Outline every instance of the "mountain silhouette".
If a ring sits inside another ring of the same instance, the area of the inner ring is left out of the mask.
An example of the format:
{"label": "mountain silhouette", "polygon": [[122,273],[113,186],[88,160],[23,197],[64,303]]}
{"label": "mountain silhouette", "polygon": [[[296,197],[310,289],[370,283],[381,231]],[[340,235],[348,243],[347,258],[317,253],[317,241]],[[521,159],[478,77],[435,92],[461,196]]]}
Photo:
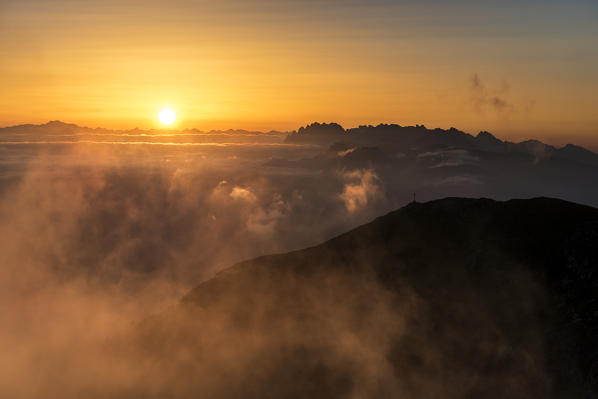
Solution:
{"label": "mountain silhouette", "polygon": [[140,348],[146,356],[174,374],[163,373],[160,393],[182,398],[201,393],[209,397],[331,398],[360,397],[467,398],[598,398],[598,272],[598,209],[554,199],[542,198],[501,202],[488,199],[447,198],[426,203],[415,202],[317,246],[284,254],[265,256],[237,264],[196,287],[175,307],[144,321],[139,327]]}
{"label": "mountain silhouette", "polygon": [[343,142],[357,146],[378,146],[383,147],[389,151],[428,151],[454,147],[466,149],[470,151],[481,151],[508,155],[525,154],[537,160],[556,158],[594,166],[598,165],[598,155],[586,149],[569,144],[561,148],[548,145],[536,140],[529,140],[518,143],[500,140],[485,130],[474,136],[454,128],[446,129],[427,129],[424,125],[408,126],[402,126],[394,124],[382,124],[375,126],[368,125],[346,130],[336,123],[326,124],[314,123],[290,133],[286,138],[284,142],[295,143],[329,145],[335,142]]}
{"label": "mountain silhouette", "polygon": [[[535,162],[549,160],[557,160],[598,168],[598,154],[579,146],[571,144],[558,148],[533,139],[517,143],[503,141],[486,131],[481,131],[476,137],[455,128],[443,129],[428,129],[424,125],[404,126],[393,124],[365,125],[347,129],[336,123],[322,123],[316,122],[291,132],[280,132],[276,131],[264,132],[228,129],[205,132],[197,129],[168,130],[172,141],[183,138],[187,141],[197,141],[197,137],[207,137],[213,141],[221,141],[223,137],[228,141],[247,141],[245,135],[255,140],[259,137],[263,140],[293,144],[307,144],[328,147],[338,143],[349,148],[368,147],[379,147],[387,153],[395,154],[399,152],[404,154],[443,150],[449,148],[459,148],[474,152],[482,152],[486,154],[497,154],[508,157],[528,156]],[[4,127],[0,127],[0,140],[20,140],[31,134],[38,140],[46,136],[81,134],[81,138],[90,137],[98,138],[104,135],[122,135],[119,140],[130,141],[125,135],[140,135],[158,133],[164,133],[165,129],[140,129],[118,130],[86,127],[55,120],[40,125],[28,124]]]}

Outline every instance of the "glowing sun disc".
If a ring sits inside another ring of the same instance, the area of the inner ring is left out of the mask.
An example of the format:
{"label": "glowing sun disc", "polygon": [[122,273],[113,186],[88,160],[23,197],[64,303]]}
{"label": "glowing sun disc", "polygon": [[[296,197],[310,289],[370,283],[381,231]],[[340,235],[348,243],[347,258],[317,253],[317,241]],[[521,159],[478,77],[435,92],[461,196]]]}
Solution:
{"label": "glowing sun disc", "polygon": [[172,109],[166,108],[160,111],[158,115],[158,118],[161,123],[165,125],[171,125],[176,119],[176,115],[175,113]]}

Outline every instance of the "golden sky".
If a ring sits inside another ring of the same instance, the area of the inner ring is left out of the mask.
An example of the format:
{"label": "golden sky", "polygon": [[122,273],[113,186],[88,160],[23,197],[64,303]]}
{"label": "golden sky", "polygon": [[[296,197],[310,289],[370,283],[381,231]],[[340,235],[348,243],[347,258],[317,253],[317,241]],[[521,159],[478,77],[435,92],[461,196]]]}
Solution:
{"label": "golden sky", "polygon": [[505,139],[537,138],[556,143],[572,141],[591,144],[598,140],[598,5],[594,0],[559,1],[471,1],[309,0],[205,1],[0,0],[0,124],[41,123],[55,119],[84,125],[117,128],[157,128],[156,112],[167,105],[178,113],[177,127],[263,129],[293,129],[312,121],[336,121],[347,127],[385,122],[447,128],[451,126],[474,133],[486,129]]}

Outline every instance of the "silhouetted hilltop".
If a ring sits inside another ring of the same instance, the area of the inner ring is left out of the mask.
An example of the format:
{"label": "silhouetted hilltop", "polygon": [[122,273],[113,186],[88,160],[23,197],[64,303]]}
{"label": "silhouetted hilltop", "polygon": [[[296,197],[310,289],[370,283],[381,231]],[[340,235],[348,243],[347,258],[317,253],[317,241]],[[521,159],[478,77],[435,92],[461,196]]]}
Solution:
{"label": "silhouetted hilltop", "polygon": [[480,148],[492,151],[500,150],[504,144],[503,142],[490,133],[486,131],[480,131],[476,137],[476,140]]}
{"label": "silhouetted hilltop", "polygon": [[[142,347],[165,368],[181,370],[165,386],[176,385],[180,391],[171,398],[204,391],[209,379],[208,397],[287,397],[342,398],[346,397],[545,398],[597,397],[598,334],[598,209],[547,198],[501,202],[485,199],[450,198],[425,203],[413,203],[318,246],[284,254],[266,256],[237,264],[198,286],[184,298],[181,306],[144,322],[141,327]],[[201,361],[214,365],[212,369],[202,368]]]}
{"label": "silhouetted hilltop", "polygon": [[328,136],[341,135],[345,134],[345,129],[337,123],[321,123],[315,122],[305,127],[301,127],[296,133],[300,136],[306,135],[309,136],[314,136],[326,135]]}
{"label": "silhouetted hilltop", "polygon": [[327,146],[335,142],[342,141],[345,136],[346,138],[346,132],[343,127],[336,123],[322,123],[316,122],[303,127],[301,127],[296,131],[290,133],[285,140],[286,143],[297,144],[302,144],[306,143],[326,145]]}

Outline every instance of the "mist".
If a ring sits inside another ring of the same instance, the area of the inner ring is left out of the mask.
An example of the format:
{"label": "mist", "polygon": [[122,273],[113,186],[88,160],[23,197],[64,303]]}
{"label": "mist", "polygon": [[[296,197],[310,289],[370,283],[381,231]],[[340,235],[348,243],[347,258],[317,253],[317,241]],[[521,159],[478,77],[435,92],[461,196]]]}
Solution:
{"label": "mist", "polygon": [[[377,133],[386,126],[320,132],[322,124],[291,133],[227,132],[145,132],[89,130],[57,123],[3,131],[0,172],[0,290],[2,359],[0,363],[0,395],[13,398],[192,397],[262,397],[266,385],[271,397],[375,397],[411,392],[388,357],[398,336],[414,336],[405,327],[422,303],[407,282],[398,293],[383,284],[370,269],[348,274],[334,267],[334,258],[318,258],[316,272],[242,275],[235,295],[200,299],[211,306],[197,306],[185,300],[193,288],[236,272],[228,266],[256,257],[314,246],[414,200],[425,201],[448,196],[508,198],[552,195],[596,206],[595,188],[579,183],[597,176],[592,158],[583,165],[555,156],[557,149],[538,143],[507,150],[463,145],[464,132],[427,130],[421,126],[405,128],[433,141],[404,142],[406,136],[390,141]],[[443,388],[431,385],[423,397],[438,397]],[[369,263],[370,252],[357,253],[360,268]],[[524,288],[537,286],[532,277]],[[281,366],[295,362],[281,374]],[[370,136],[358,136],[365,128]]]}

